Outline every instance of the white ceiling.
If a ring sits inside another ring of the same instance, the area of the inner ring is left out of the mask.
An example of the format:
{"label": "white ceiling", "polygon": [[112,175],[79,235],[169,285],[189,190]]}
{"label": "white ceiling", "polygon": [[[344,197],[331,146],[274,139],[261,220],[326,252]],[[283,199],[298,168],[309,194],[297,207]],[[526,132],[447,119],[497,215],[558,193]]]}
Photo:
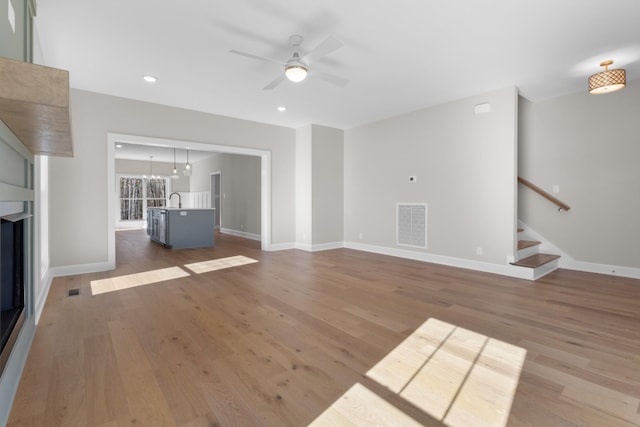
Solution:
{"label": "white ceiling", "polygon": [[[39,0],[36,21],[44,65],[70,70],[71,87],[294,128],[312,123],[344,129],[511,85],[518,86],[522,95],[533,102],[585,90],[588,76],[599,71],[600,61],[614,59],[614,67],[626,67],[629,81],[640,77],[640,1],[636,0],[448,0],[364,0],[243,0],[225,1],[203,0],[120,0],[98,1],[76,0]],[[279,65],[230,54],[231,48],[286,61],[292,53],[286,42],[292,33],[304,36],[303,52],[313,48],[330,35],[342,41],[345,46],[311,64],[310,69],[347,78],[350,82],[342,88],[313,77],[296,84],[287,81],[269,92],[261,89],[283,72]],[[152,85],[141,80],[144,74],[156,75],[159,81]],[[275,109],[282,104],[289,109],[282,114]]]}

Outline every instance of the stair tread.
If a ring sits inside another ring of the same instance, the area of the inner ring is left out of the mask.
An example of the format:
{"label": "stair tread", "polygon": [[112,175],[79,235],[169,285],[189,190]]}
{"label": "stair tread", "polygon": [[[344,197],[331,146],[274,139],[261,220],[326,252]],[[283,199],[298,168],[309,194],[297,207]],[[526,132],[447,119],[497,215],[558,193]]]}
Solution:
{"label": "stair tread", "polygon": [[518,244],[517,248],[518,250],[527,248],[541,244],[542,243],[538,241],[526,240],[518,240]]}
{"label": "stair tread", "polygon": [[560,255],[546,254],[539,253],[515,262],[511,263],[513,265],[532,268],[535,268],[548,263],[561,257]]}

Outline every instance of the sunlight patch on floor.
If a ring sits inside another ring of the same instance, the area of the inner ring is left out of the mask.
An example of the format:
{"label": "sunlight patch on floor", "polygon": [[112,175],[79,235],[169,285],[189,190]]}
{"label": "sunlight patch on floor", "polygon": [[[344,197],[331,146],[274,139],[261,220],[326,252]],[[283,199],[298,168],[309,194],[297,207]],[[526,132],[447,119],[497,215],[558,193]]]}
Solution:
{"label": "sunlight patch on floor", "polygon": [[149,271],[127,275],[91,281],[90,283],[92,292],[92,295],[96,295],[116,291],[155,283],[174,279],[189,276],[190,274],[179,267],[171,267],[167,268]]}
{"label": "sunlight patch on floor", "polygon": [[[424,323],[371,369],[366,376],[389,389],[429,416],[449,427],[485,426],[502,427],[506,425],[526,355],[526,349],[432,318]],[[398,408],[387,409],[390,404],[383,399],[366,413],[360,402],[363,394],[360,384],[357,389],[352,388],[314,421],[314,426],[351,426],[360,425],[383,426],[408,425],[400,417],[389,422],[389,417],[397,417]],[[354,411],[353,416],[344,416],[343,411]],[[365,397],[371,401],[373,397]]]}
{"label": "sunlight patch on floor", "polygon": [[310,424],[309,427],[332,426],[388,426],[417,427],[422,425],[361,384],[357,382],[335,402]]}
{"label": "sunlight patch on floor", "polygon": [[223,258],[188,264],[184,266],[198,275],[199,274],[214,271],[232,267],[240,266],[258,262],[257,260],[242,256],[233,256],[231,257]]}
{"label": "sunlight patch on floor", "polygon": [[[181,268],[176,266],[162,269],[109,278],[91,281],[91,285],[92,295],[96,295],[150,284],[185,277],[190,276],[190,273]],[[204,273],[258,262],[257,260],[242,256],[229,257],[188,264],[184,266],[196,274]]]}

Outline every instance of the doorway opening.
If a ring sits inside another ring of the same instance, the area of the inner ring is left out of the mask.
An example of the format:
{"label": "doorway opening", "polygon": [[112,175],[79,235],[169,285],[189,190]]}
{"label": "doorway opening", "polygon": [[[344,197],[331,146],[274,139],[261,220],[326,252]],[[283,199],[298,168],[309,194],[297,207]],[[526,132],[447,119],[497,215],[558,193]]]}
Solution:
{"label": "doorway opening", "polygon": [[235,154],[258,157],[260,161],[260,233],[261,249],[267,251],[271,250],[271,155],[269,151],[250,148],[202,143],[180,140],[176,140],[121,134],[107,133],[107,181],[108,237],[107,260],[108,268],[115,268],[116,264],[115,255],[116,251],[115,244],[115,222],[112,215],[116,207],[115,143],[119,142],[129,144],[196,150],[222,154]]}

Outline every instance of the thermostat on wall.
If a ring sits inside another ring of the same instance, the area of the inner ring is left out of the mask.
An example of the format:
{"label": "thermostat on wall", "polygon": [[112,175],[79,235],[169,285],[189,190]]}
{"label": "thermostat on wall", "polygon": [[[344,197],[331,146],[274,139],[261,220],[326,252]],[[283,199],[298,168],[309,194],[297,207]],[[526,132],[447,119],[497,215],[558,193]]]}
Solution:
{"label": "thermostat on wall", "polygon": [[474,110],[475,114],[482,114],[489,113],[491,108],[489,103],[482,103],[474,106]]}

